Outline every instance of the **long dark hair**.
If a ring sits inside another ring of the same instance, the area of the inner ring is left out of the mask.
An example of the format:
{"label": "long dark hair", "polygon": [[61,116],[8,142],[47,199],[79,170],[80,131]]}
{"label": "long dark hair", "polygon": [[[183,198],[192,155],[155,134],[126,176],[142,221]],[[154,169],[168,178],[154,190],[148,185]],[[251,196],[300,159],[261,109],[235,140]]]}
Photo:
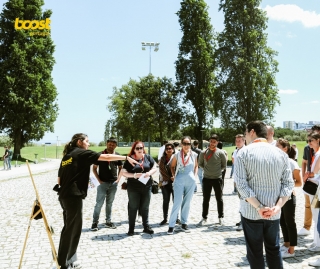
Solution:
{"label": "long dark hair", "polygon": [[82,133],[78,133],[74,135],[73,136],[70,142],[66,143],[66,144],[63,151],[63,156],[67,154],[72,148],[77,147],[79,146],[77,144],[78,140],[82,141],[86,139],[88,136],[86,134]]}
{"label": "long dark hair", "polygon": [[162,156],[167,156],[166,150],[167,146],[171,146],[173,151],[173,153],[171,154],[175,154],[175,148],[174,144],[170,143],[166,143],[165,145],[165,149]]}
{"label": "long dark hair", "polygon": [[285,139],[281,138],[280,137],[277,141],[282,147],[287,149],[286,153],[288,154],[289,158],[294,159],[295,159],[296,153],[295,149],[291,146],[290,145],[289,141]]}

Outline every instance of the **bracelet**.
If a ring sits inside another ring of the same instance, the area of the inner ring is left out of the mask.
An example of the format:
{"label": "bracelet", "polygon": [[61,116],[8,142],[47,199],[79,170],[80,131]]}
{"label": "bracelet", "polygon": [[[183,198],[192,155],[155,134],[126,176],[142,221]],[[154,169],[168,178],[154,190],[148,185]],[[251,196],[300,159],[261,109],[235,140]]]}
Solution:
{"label": "bracelet", "polygon": [[134,177],[136,180],[136,173],[134,173]]}
{"label": "bracelet", "polygon": [[126,155],[125,162],[127,160],[127,156]]}

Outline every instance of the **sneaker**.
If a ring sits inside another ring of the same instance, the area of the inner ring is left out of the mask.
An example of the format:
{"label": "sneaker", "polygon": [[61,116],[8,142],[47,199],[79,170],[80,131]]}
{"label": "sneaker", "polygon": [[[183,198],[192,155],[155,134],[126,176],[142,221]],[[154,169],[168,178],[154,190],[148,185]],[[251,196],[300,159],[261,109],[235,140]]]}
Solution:
{"label": "sneaker", "polygon": [[241,225],[241,221],[237,223],[236,222],[236,226],[240,226]]}
{"label": "sneaker", "polygon": [[309,251],[316,252],[320,252],[320,247],[319,246],[315,246],[315,247],[308,248]]}
{"label": "sneaker", "polygon": [[232,178],[232,176],[231,174],[229,178]]}
{"label": "sneaker", "polygon": [[176,224],[181,225],[181,222],[178,218],[176,221]]}
{"label": "sneaker", "polygon": [[222,227],[224,224],[224,219],[223,218],[219,218],[219,223]]}
{"label": "sneaker", "polygon": [[312,243],[305,244],[306,247],[308,248],[312,248],[316,247],[316,245],[313,241]]}
{"label": "sneaker", "polygon": [[165,219],[158,225],[165,225],[167,222],[167,220]]}
{"label": "sneaker", "polygon": [[236,231],[242,231],[243,229],[242,224],[240,224],[236,229]]}
{"label": "sneaker", "polygon": [[198,226],[202,226],[207,224],[207,219],[203,218],[197,225]]}
{"label": "sneaker", "polygon": [[93,223],[91,227],[91,231],[98,231],[98,228],[97,223]]}
{"label": "sneaker", "polygon": [[142,219],[140,215],[139,214],[136,220],[136,222],[141,223],[142,221]]}
{"label": "sneaker", "polygon": [[318,260],[310,261],[308,264],[308,265],[313,266],[315,267],[320,266],[320,259],[316,259]]}
{"label": "sneaker", "polygon": [[173,227],[169,227],[167,234],[170,235],[172,235],[174,231],[174,228]]}
{"label": "sneaker", "polygon": [[283,259],[288,258],[296,257],[295,256],[295,252],[291,253],[290,254],[288,250],[286,251],[281,252],[281,255]]}
{"label": "sneaker", "polygon": [[280,248],[280,252],[288,252],[288,250],[289,248],[284,245],[281,245]]}
{"label": "sneaker", "polygon": [[117,228],[114,223],[110,222],[106,222],[108,223],[105,223],[105,226],[106,228],[115,229]]}
{"label": "sneaker", "polygon": [[190,233],[191,232],[188,227],[187,224],[182,224],[181,227],[182,231],[187,232],[185,233]]}
{"label": "sneaker", "polygon": [[149,225],[146,225],[144,228],[143,233],[152,234],[154,234],[154,232]]}
{"label": "sneaker", "polygon": [[71,267],[69,268],[76,269],[81,269],[82,267],[82,265],[77,261],[74,262],[69,265]]}
{"label": "sneaker", "polygon": [[308,229],[302,228],[301,228],[299,232],[296,234],[299,236],[304,236],[312,234],[309,232],[311,231],[306,230]]}

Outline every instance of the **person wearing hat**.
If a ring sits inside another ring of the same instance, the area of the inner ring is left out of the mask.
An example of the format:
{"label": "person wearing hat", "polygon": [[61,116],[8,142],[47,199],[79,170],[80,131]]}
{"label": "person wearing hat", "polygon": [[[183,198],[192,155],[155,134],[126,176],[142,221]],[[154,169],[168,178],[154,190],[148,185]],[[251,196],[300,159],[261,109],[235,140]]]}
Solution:
{"label": "person wearing hat", "polygon": [[[97,188],[96,204],[95,204],[93,216],[93,221],[91,231],[98,231],[98,227],[100,212],[105,200],[106,201],[105,212],[106,221],[104,225],[107,228],[114,229],[116,228],[115,224],[111,222],[112,205],[114,200],[117,189],[117,185],[116,181],[118,172],[122,169],[122,162],[119,160],[115,161],[97,161],[93,166],[93,172],[100,184]],[[117,145],[117,141],[114,137],[110,137],[107,141],[106,145],[106,149],[101,154],[110,154],[121,155],[115,151]]]}

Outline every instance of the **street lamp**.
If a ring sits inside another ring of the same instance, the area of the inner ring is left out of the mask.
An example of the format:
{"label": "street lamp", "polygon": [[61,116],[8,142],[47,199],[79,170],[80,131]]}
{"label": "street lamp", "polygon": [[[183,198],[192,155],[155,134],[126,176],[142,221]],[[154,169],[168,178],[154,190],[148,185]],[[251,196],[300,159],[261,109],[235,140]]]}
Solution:
{"label": "street lamp", "polygon": [[146,47],[149,47],[149,74],[151,74],[151,48],[154,47],[154,51],[156,52],[160,49],[159,48],[160,43],[156,42],[141,42],[142,46],[142,50],[146,50]]}
{"label": "street lamp", "polygon": [[[146,47],[149,47],[149,74],[151,74],[151,48],[154,47],[154,51],[156,52],[160,49],[159,48],[160,43],[156,42],[141,42],[142,46],[142,50],[146,50]],[[150,143],[150,128],[148,131],[148,153],[151,154]]]}
{"label": "street lamp", "polygon": [[201,148],[203,151],[203,132],[206,130],[200,130],[201,132]]}

